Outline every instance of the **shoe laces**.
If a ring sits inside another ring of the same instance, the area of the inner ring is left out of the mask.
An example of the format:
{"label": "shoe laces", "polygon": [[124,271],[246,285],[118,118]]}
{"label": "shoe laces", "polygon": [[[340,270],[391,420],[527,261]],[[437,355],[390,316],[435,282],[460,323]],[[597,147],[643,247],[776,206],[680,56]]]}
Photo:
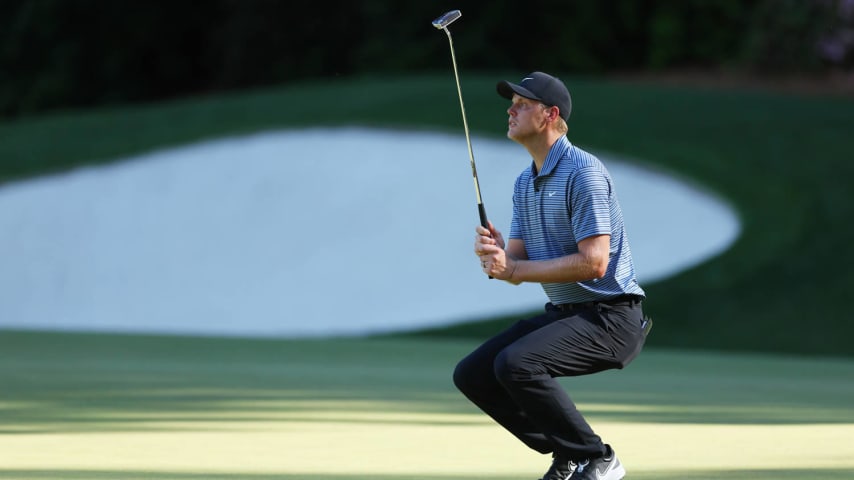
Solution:
{"label": "shoe laces", "polygon": [[555,475],[559,471],[564,469],[568,467],[570,473],[574,472],[578,464],[574,461],[563,458],[559,458],[555,455],[553,458],[553,462],[551,466],[541,480],[546,480]]}

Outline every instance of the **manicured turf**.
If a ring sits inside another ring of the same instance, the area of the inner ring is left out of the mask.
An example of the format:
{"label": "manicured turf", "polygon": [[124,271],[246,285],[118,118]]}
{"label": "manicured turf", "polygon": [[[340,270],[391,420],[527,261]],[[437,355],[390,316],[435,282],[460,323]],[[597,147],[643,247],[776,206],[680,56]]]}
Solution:
{"label": "manicured turf", "polygon": [[[456,361],[476,344],[469,341],[401,339],[264,340],[8,332],[0,332],[0,386],[0,478],[40,480],[67,479],[131,479],[364,480],[533,479],[543,472],[549,459],[530,451],[479,413],[454,388],[449,377]],[[649,349],[628,369],[563,382],[601,435],[616,448],[633,479],[838,479],[854,477],[854,383],[854,361],[676,351]]]}

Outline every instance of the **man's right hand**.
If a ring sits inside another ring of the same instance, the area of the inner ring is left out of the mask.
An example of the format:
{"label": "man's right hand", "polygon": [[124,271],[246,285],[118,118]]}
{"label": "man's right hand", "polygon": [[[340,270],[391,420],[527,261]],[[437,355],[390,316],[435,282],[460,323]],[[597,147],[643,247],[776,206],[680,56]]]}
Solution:
{"label": "man's right hand", "polygon": [[488,221],[488,228],[479,225],[476,229],[477,233],[482,236],[490,237],[495,241],[492,243],[502,249],[505,249],[505,243],[502,235],[500,231],[495,228],[491,221]]}

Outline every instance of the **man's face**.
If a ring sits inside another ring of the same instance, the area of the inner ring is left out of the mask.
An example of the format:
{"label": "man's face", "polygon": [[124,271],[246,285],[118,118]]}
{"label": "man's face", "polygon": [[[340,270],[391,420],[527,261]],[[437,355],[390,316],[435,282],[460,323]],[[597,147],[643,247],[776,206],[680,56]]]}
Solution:
{"label": "man's face", "polygon": [[541,134],[547,126],[548,108],[540,102],[514,94],[511,105],[506,112],[509,114],[507,137],[515,141],[521,143],[528,138]]}

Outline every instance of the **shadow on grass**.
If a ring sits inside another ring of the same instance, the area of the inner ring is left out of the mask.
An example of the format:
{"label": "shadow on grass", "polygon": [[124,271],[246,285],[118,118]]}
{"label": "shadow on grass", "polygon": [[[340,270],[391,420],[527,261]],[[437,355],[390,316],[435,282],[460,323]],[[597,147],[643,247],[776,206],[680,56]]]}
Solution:
{"label": "shadow on grass", "polygon": [[[396,474],[392,475],[380,474],[326,474],[286,473],[264,474],[229,473],[198,473],[143,471],[61,470],[8,470],[0,469],[0,477],[9,480],[72,480],[76,479],[97,480],[195,480],[199,479],[212,480],[474,480],[486,478],[493,480],[518,480],[518,476],[486,475],[418,475]],[[788,469],[782,470],[682,471],[630,473],[633,480],[742,480],[748,478],[754,480],[816,479],[845,480],[851,479],[854,474],[854,469]]]}
{"label": "shadow on grass", "polygon": [[[328,421],[347,423],[440,424],[470,424],[473,418],[487,419],[457,392],[450,379],[455,363],[476,345],[472,342],[407,339],[269,340],[11,332],[0,332],[0,349],[5,355],[0,367],[3,401],[0,405],[0,434],[99,431],[140,431],[233,428],[235,422]],[[755,424],[854,423],[854,413],[847,399],[854,398],[854,362],[780,357],[646,350],[627,370],[561,380],[583,412],[594,421],[605,419],[630,422]]]}

